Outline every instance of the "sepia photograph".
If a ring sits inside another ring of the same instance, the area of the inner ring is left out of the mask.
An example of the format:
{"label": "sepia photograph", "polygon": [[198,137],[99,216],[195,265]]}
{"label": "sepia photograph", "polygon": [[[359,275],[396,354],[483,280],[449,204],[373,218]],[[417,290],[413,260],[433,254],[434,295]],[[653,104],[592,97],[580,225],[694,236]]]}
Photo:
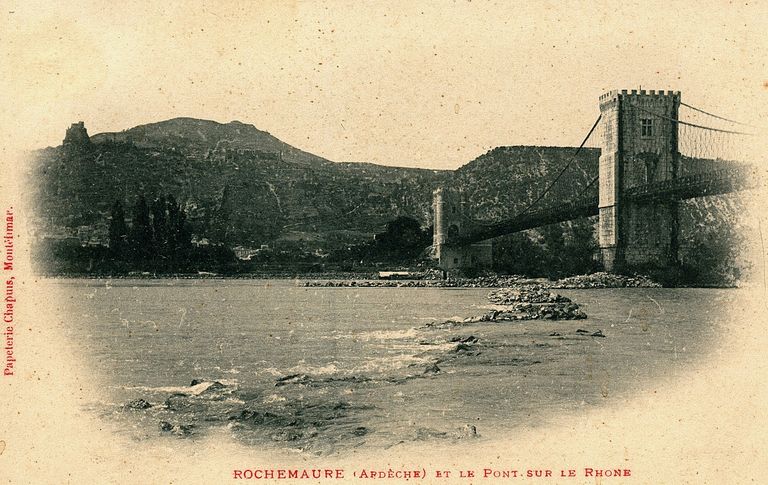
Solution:
{"label": "sepia photograph", "polygon": [[4,369],[0,391],[0,479],[8,483],[419,483],[650,484],[759,483],[768,470],[768,394],[766,249],[763,235],[768,181],[768,5],[757,2],[418,1],[62,1],[2,2],[0,31],[2,264]]}

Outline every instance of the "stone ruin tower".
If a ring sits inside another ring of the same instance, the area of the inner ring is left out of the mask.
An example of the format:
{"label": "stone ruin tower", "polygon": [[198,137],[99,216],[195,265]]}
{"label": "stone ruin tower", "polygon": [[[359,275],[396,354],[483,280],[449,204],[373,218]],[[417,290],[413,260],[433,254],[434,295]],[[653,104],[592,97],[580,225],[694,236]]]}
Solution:
{"label": "stone ruin tower", "polygon": [[76,123],[72,123],[70,127],[66,131],[65,137],[62,144],[66,147],[79,147],[91,145],[91,142],[83,121],[80,121]]}

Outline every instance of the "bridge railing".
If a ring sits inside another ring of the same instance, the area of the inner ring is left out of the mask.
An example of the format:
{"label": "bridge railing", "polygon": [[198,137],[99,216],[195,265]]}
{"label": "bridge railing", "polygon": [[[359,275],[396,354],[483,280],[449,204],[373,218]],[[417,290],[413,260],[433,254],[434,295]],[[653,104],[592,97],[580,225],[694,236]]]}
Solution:
{"label": "bridge railing", "polygon": [[627,199],[637,201],[659,199],[663,198],[679,200],[702,196],[719,194],[749,187],[754,181],[749,169],[745,167],[731,167],[713,171],[700,173],[654,183],[637,186],[625,189],[623,195]]}
{"label": "bridge railing", "polygon": [[[727,193],[756,186],[758,182],[748,167],[731,167],[633,187],[624,190],[622,198],[636,202],[646,202],[664,200],[682,200],[690,198]],[[471,233],[464,235],[449,243],[462,246],[512,233],[583,217],[598,215],[598,195],[593,195],[524,213],[498,223],[484,225]]]}
{"label": "bridge railing", "polygon": [[498,223],[487,225],[454,241],[457,246],[466,245],[512,233],[535,228],[540,226],[562,222],[582,217],[588,217],[598,214],[598,195],[594,195],[528,212]]}

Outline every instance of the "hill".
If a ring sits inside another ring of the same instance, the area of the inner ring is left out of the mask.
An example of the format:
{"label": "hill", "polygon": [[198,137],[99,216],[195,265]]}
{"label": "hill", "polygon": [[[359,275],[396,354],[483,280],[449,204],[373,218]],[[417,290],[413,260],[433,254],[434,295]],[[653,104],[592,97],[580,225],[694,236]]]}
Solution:
{"label": "hill", "polygon": [[149,198],[172,195],[184,205],[195,235],[233,245],[261,245],[282,238],[327,240],[368,238],[397,216],[408,215],[426,226],[429,222],[432,190],[448,176],[450,172],[381,166],[364,163],[335,163],[295,148],[252,126],[238,122],[222,124],[211,121],[178,118],[136,127],[117,133],[102,133],[89,138],[81,133],[86,129],[73,124],[62,146],[34,152],[30,176],[31,196],[37,206],[38,225],[42,233],[60,235],[89,234],[94,241],[104,241],[108,214],[114,201],[120,201],[129,216],[139,194]]}
{"label": "hill", "polygon": [[467,206],[471,216],[479,220],[496,221],[514,216],[534,201],[551,185],[549,192],[535,204],[538,208],[597,192],[597,185],[588,186],[598,172],[599,149],[585,148],[578,152],[575,147],[510,146],[496,148],[459,168],[452,178],[452,184],[462,190],[466,199],[472,203]]}
{"label": "hill", "polygon": [[236,121],[224,124],[213,121],[182,117],[164,121],[141,125],[119,132],[102,133],[91,137],[91,141],[97,144],[109,141],[116,142],[129,142],[140,148],[163,150],[180,151],[190,156],[205,158],[220,156],[229,153],[248,153],[254,156],[268,158],[279,158],[285,161],[312,166],[320,166],[331,162],[324,158],[305,152],[283,142],[267,132],[259,130],[255,126]]}

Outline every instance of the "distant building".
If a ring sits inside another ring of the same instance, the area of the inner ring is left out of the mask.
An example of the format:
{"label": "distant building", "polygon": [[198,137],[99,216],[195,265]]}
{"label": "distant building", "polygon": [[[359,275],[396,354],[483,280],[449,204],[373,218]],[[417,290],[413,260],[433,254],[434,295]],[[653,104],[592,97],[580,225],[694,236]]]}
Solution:
{"label": "distant building", "polygon": [[83,121],[76,122],[78,123],[73,123],[66,131],[65,137],[63,141],[63,146],[87,146],[91,144],[91,142]]}
{"label": "distant building", "polygon": [[246,247],[242,246],[236,246],[231,249],[237,258],[244,261],[250,261],[254,255],[258,254],[259,251],[253,248]]}

